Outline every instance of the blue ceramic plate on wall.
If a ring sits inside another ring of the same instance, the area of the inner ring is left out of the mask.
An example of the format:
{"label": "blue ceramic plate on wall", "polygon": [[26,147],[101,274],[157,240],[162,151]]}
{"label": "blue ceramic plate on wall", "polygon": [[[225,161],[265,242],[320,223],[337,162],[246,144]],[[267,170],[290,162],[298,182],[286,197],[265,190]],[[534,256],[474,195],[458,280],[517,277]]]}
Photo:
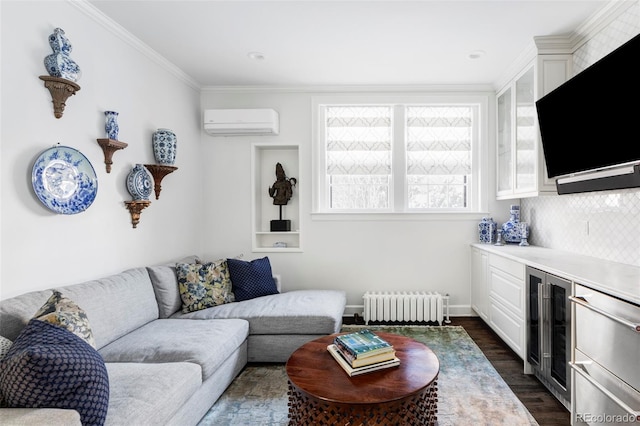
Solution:
{"label": "blue ceramic plate on wall", "polygon": [[32,174],[32,185],[37,196],[46,207],[59,214],[77,214],[87,209],[95,199],[98,187],[96,174],[92,165],[84,155],[75,149],[65,146],[57,146],[43,151],[34,163]]}

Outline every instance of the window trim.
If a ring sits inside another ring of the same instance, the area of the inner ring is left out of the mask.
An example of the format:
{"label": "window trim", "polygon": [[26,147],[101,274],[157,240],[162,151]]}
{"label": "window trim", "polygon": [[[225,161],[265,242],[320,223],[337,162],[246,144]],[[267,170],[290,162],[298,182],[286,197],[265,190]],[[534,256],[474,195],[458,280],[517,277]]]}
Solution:
{"label": "window trim", "polygon": [[[311,98],[312,130],[312,215],[321,220],[326,220],[326,216],[339,216],[345,218],[365,217],[372,220],[379,218],[387,219],[391,216],[421,218],[432,216],[470,215],[474,217],[481,211],[486,211],[488,203],[487,190],[488,168],[489,137],[488,133],[490,93],[440,93],[417,95],[402,94],[394,95],[351,95],[317,96]],[[326,170],[324,139],[324,120],[323,105],[373,105],[388,104],[394,106],[394,117],[399,120],[404,118],[396,113],[405,106],[437,104],[442,105],[475,105],[477,116],[471,153],[473,166],[469,209],[408,209],[406,169],[404,126],[393,126],[394,142],[392,146],[392,172],[390,192],[391,200],[391,208],[383,211],[361,210],[330,210],[326,208],[326,193],[322,170]],[[398,190],[402,196],[397,198]]]}

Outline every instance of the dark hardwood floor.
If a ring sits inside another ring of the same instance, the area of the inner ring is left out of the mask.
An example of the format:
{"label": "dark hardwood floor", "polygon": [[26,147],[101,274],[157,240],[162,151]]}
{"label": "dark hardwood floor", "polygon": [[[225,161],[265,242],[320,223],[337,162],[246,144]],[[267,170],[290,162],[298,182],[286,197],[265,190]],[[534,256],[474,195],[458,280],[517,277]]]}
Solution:
{"label": "dark hardwood floor", "polygon": [[535,376],[523,374],[523,362],[495,333],[483,320],[477,317],[451,317],[451,325],[458,325],[463,327],[480,348],[496,370],[541,426],[570,426],[570,413],[542,384]]}
{"label": "dark hardwood floor", "polygon": [[[523,360],[508,346],[501,339],[480,317],[451,317],[451,325],[462,326],[482,351],[503,379],[525,406],[536,420],[540,426],[570,426],[570,413],[544,386],[534,375],[528,375],[523,372]],[[355,323],[364,324],[361,317],[346,317],[342,320],[346,325]]]}

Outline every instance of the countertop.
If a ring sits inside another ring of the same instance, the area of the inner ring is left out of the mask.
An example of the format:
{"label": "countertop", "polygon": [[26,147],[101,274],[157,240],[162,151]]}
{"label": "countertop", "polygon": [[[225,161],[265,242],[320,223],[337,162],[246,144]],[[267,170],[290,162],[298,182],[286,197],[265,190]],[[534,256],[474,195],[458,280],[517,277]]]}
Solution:
{"label": "countertop", "polygon": [[640,267],[554,249],[535,246],[522,246],[511,244],[500,246],[473,242],[472,246],[490,253],[494,253],[544,271],[631,302],[640,305]]}

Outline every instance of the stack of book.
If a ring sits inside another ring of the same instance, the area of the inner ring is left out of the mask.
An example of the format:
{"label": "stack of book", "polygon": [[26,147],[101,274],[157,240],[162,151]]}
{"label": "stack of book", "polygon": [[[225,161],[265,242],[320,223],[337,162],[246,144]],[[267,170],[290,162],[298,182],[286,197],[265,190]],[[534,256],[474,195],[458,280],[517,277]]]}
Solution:
{"label": "stack of book", "polygon": [[346,372],[349,376],[353,376],[382,369],[398,366],[401,362],[395,355],[395,350],[393,346],[369,329],[364,329],[355,332],[339,335],[335,337],[333,344],[328,345],[327,349],[337,362]]}

